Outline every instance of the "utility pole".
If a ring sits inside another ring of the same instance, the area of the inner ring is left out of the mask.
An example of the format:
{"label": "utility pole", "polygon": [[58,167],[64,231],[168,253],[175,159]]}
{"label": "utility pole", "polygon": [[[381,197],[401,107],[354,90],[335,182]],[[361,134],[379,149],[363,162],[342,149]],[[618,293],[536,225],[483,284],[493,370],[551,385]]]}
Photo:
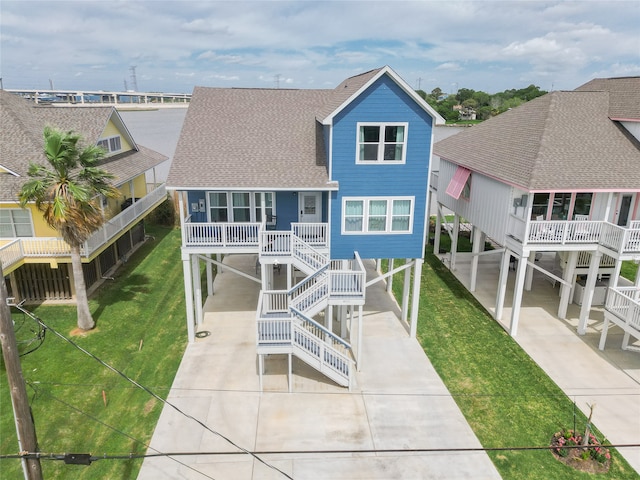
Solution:
{"label": "utility pole", "polygon": [[[16,339],[9,307],[7,303],[8,294],[1,263],[0,264],[0,340],[12,402],[20,452],[37,452],[37,440],[24,380],[22,373]],[[42,472],[39,458],[23,458],[22,463],[25,480],[42,480]]]}

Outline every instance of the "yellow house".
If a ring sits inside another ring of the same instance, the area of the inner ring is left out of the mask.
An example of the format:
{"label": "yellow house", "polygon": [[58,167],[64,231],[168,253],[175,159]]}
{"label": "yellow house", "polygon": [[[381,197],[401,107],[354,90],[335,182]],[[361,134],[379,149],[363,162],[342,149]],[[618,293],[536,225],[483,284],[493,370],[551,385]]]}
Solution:
{"label": "yellow house", "polygon": [[106,223],[85,242],[82,251],[85,281],[90,291],[114,270],[145,239],[144,218],[166,198],[165,185],[155,183],[155,167],[167,160],[166,156],[136,144],[114,107],[70,107],[38,106],[16,95],[0,90],[0,259],[10,295],[17,302],[74,301],[73,281],[69,246],[44,221],[40,213],[33,204],[21,209],[18,200],[18,192],[27,178],[27,169],[31,162],[45,163],[43,131],[46,125],[66,131],[73,131],[80,134],[85,144],[101,145],[108,152],[99,166],[113,175],[112,184],[121,192],[117,198],[101,200]]}

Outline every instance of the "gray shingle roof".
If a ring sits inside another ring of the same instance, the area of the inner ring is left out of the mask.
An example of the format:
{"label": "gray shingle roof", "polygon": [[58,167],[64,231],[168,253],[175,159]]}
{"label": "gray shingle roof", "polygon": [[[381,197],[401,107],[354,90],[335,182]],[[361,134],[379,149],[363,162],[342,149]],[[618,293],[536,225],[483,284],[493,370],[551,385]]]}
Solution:
{"label": "gray shingle roof", "polygon": [[[43,151],[43,130],[47,125],[64,130],[72,130],[80,134],[86,143],[96,144],[113,115],[117,115],[112,107],[66,107],[38,106],[14,94],[0,90],[0,166],[17,174],[0,173],[0,201],[16,201],[18,192],[27,177],[27,169],[31,162],[46,163]],[[101,166],[115,176],[113,182],[117,185],[135,177],[166,160],[165,156],[151,150],[138,146],[138,150],[103,159]]]}
{"label": "gray shingle roof", "polygon": [[610,97],[609,92],[577,91],[557,91],[538,98],[439,142],[434,145],[434,153],[444,159],[502,181],[516,185],[528,190],[620,190],[625,189],[640,190],[640,144],[617,123],[609,119]]}
{"label": "gray shingle roof", "polygon": [[576,91],[605,91],[610,93],[609,117],[616,119],[623,119],[640,120],[640,76],[635,77],[599,78],[591,81],[577,88]]}
{"label": "gray shingle roof", "polygon": [[325,189],[329,187],[321,125],[315,119],[315,115],[328,100],[333,90],[245,89],[231,89],[195,87],[167,180],[167,186],[179,188],[272,189]]}

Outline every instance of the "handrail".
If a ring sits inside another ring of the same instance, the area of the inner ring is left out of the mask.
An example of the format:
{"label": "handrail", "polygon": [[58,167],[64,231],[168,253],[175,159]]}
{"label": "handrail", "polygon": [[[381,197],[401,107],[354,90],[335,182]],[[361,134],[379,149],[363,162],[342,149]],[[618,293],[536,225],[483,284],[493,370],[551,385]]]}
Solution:
{"label": "handrail", "polygon": [[[134,203],[122,212],[106,221],[101,228],[92,234],[81,248],[81,254],[87,257],[103,246],[121,232],[128,226],[140,218],[144,213],[148,212],[149,208],[166,195],[166,188],[163,184]],[[0,248],[0,259],[3,269],[9,267],[24,258],[33,257],[52,257],[69,256],[72,248],[60,237],[22,237],[14,240]],[[19,244],[19,257],[16,256],[16,244]],[[6,251],[12,251],[11,255],[7,255]],[[8,256],[12,257],[7,260]]]}
{"label": "handrail", "polygon": [[310,323],[315,327],[319,329],[333,340],[341,344],[348,349],[352,348],[350,344],[329,330],[314,320],[307,316],[302,312],[294,307],[290,307],[290,310],[295,314],[306,321]]}

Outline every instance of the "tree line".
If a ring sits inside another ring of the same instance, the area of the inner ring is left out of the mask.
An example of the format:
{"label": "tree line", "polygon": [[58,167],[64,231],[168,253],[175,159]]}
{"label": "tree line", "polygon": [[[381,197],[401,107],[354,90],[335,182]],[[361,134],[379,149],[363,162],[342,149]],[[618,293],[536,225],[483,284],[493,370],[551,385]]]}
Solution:
{"label": "tree line", "polygon": [[438,86],[429,93],[422,90],[417,90],[418,94],[424,99],[448,122],[454,122],[460,120],[461,112],[466,113],[474,112],[478,120],[485,120],[547,93],[547,92],[532,84],[525,88],[519,89],[512,89],[493,94],[460,87],[456,94],[445,94]]}

